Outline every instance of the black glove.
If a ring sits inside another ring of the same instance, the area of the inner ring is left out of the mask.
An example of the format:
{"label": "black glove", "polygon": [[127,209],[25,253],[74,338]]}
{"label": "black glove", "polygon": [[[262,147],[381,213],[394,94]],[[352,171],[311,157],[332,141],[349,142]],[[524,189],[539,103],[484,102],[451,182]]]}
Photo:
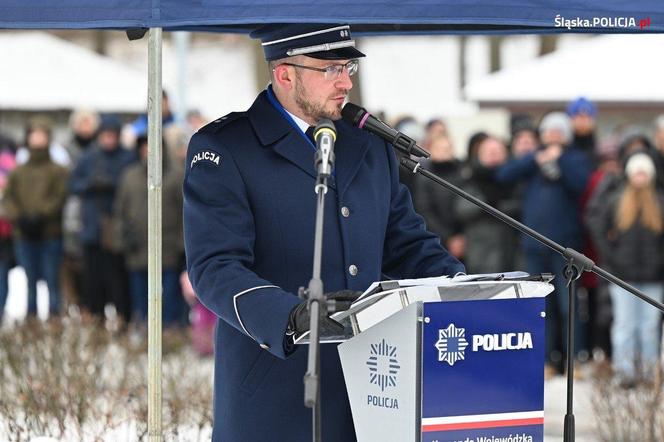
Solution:
{"label": "black glove", "polygon": [[93,175],[90,180],[89,189],[94,192],[105,192],[112,191],[114,187],[113,179],[109,175],[101,173]]}
{"label": "black glove", "polygon": [[43,233],[44,221],[43,217],[36,215],[29,216],[25,216],[18,219],[18,226],[24,238],[28,240],[37,241],[43,239]]}
{"label": "black glove", "polygon": [[[310,322],[310,316],[307,302],[303,302],[295,307],[290,313],[288,331],[298,337],[309,330]],[[328,301],[334,301],[334,311],[343,311],[349,309],[351,305],[363,292],[351,290],[341,290],[343,291],[332,292],[325,294]],[[331,318],[325,313],[321,319],[320,326],[321,333],[326,332],[334,333],[343,331],[344,327],[339,323]]]}

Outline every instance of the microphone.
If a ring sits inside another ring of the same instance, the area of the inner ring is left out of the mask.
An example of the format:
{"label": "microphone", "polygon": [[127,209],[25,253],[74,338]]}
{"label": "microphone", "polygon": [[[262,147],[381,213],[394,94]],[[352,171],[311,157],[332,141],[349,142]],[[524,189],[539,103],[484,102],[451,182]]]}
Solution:
{"label": "microphone", "polygon": [[419,157],[429,158],[430,154],[425,150],[417,145],[414,140],[393,128],[372,115],[364,109],[352,103],[347,103],[343,108],[341,112],[343,119],[353,125],[361,129],[365,129],[370,132],[378,136],[391,144],[402,153]]}
{"label": "microphone", "polygon": [[315,159],[315,166],[318,172],[319,177],[328,177],[331,173],[335,158],[334,157],[334,145],[336,138],[336,128],[332,121],[328,119],[321,119],[314,129],[313,135],[317,148]]}

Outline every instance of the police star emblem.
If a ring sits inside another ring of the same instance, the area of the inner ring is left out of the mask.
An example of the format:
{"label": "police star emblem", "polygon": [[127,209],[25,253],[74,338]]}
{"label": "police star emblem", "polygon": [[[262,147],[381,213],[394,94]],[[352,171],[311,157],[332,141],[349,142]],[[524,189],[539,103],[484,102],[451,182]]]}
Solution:
{"label": "police star emblem", "polygon": [[369,380],[371,384],[378,385],[384,392],[386,387],[392,386],[396,387],[397,376],[400,366],[397,357],[397,348],[388,344],[384,339],[379,343],[375,344],[371,344],[371,349],[369,358],[366,363],[369,368]]}
{"label": "police star emblem", "polygon": [[450,324],[447,328],[439,330],[439,338],[435,345],[438,350],[438,360],[441,362],[446,362],[452,367],[457,361],[465,359],[465,350],[468,346],[468,342],[465,337],[465,329],[461,328],[457,328],[454,324]]}

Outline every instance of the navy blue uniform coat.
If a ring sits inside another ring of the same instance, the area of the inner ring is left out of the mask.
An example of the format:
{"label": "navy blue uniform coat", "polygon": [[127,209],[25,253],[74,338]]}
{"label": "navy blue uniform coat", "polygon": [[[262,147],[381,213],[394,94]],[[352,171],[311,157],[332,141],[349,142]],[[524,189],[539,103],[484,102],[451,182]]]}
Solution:
{"label": "navy blue uniform coat", "polygon": [[[217,315],[213,440],[228,442],[302,442],[311,440],[311,411],[303,406],[303,376],[306,370],[307,347],[290,352],[284,340],[290,310],[301,301],[296,294],[299,286],[306,286],[312,274],[315,205],[313,149],[300,130],[287,121],[262,92],[247,112],[233,113],[202,128],[190,141],[184,185],[184,224],[188,271],[195,290],[202,303]],[[464,267],[441,247],[438,238],[426,231],[422,218],[414,212],[409,192],[398,181],[397,163],[392,148],[378,138],[338,120],[337,131],[335,177],[326,198],[322,271],[325,292],[344,289],[365,290],[371,282],[389,277],[427,277],[464,271]],[[321,352],[323,437],[326,442],[355,441],[352,419],[336,345],[325,344]],[[348,272],[351,264],[358,268],[356,276]]]}

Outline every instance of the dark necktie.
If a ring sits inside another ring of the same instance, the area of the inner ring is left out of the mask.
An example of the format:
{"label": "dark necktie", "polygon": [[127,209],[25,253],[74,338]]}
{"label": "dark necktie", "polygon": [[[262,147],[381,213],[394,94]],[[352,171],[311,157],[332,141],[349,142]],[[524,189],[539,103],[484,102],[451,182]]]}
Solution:
{"label": "dark necktie", "polygon": [[309,126],[305,132],[305,134],[314,145],[315,147],[316,143],[316,142],[314,138],[314,131],[315,127],[313,126]]}

